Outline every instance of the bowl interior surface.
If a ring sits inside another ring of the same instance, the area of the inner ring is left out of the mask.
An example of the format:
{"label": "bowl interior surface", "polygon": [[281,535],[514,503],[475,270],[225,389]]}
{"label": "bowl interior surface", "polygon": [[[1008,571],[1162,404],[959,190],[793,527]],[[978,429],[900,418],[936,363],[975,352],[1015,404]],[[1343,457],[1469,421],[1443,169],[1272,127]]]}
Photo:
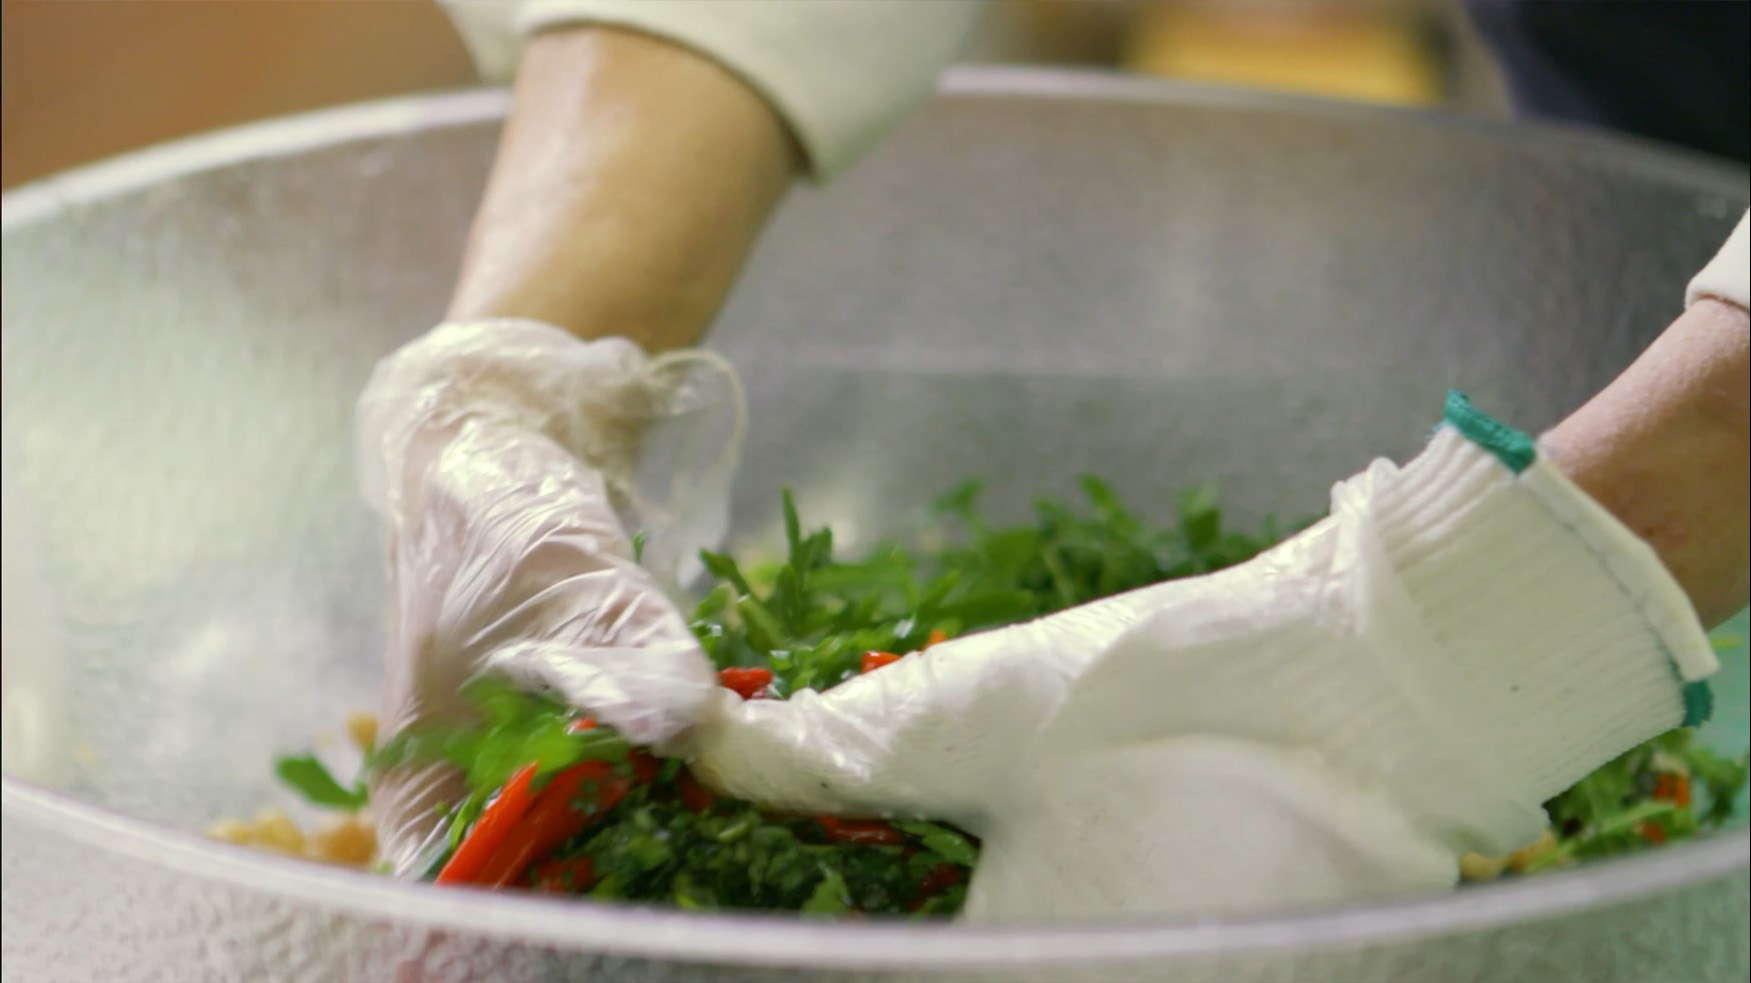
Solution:
{"label": "bowl interior surface", "polygon": [[[1235,522],[1317,513],[1330,486],[1376,457],[1414,454],[1451,386],[1522,429],[1540,431],[1616,375],[1677,311],[1687,277],[1709,257],[1746,205],[1744,170],[1592,136],[1457,125],[1414,116],[1149,85],[982,73],[962,76],[856,171],[827,189],[800,189],[785,206],[710,339],[745,375],[752,423],[732,509],[738,544],[774,541],[779,487],[794,487],[806,521],[831,524],[848,551],[867,545],[954,482],[983,476],[992,512],[1015,518],[1038,496],[1069,496],[1082,472],[1102,475],[1144,513],[1166,517],[1180,488],[1214,481]],[[284,800],[268,769],[274,754],[310,745],[340,756],[340,714],[375,704],[383,588],[379,532],[353,487],[349,426],[353,402],[374,362],[439,317],[497,129],[500,96],[471,93],[325,113],[166,147],[42,183],[5,199],[3,359],[5,743],[7,782],[22,781],[115,814],[183,830]],[[1727,628],[1712,745],[1735,753],[1747,747],[1745,615]]]}

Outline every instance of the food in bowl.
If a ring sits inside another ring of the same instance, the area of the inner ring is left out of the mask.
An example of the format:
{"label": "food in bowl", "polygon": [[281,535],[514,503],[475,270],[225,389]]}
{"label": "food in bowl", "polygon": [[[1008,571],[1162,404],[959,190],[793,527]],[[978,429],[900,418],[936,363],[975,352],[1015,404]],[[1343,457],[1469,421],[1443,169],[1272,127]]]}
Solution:
{"label": "food in bowl", "polygon": [[[941,822],[780,814],[710,792],[677,760],[659,760],[564,703],[485,676],[467,686],[479,720],[468,727],[411,729],[377,748],[373,727],[356,719],[349,727],[372,769],[413,761],[449,760],[465,773],[469,795],[447,813],[420,875],[430,881],[707,909],[779,910],[822,916],[878,915],[947,916],[959,911],[979,850],[977,838]],[[702,554],[714,583],[694,609],[691,626],[724,685],[745,699],[783,699],[802,689],[825,689],[959,634],[1013,623],[1164,580],[1207,573],[1244,561],[1278,540],[1275,522],[1252,534],[1226,529],[1214,492],[1201,488],[1181,496],[1172,523],[1151,525],[1124,506],[1105,483],[1084,478],[1085,508],[1043,500],[1030,523],[994,526],[978,510],[978,485],[967,484],[943,496],[910,532],[850,562],[835,559],[830,528],[805,532],[789,494],[783,500],[787,553],[774,563],[747,563],[719,553]],[[1682,839],[1725,822],[1747,777],[1747,758],[1724,759],[1677,730],[1632,749],[1545,804],[1553,825],[1539,841],[1506,858],[1464,857],[1461,874],[1473,880],[1538,870]],[[365,784],[342,785],[311,755],[282,758],[278,774],[314,804],[354,815],[308,838],[277,814],[214,829],[221,838],[333,860],[369,861],[357,830]]]}

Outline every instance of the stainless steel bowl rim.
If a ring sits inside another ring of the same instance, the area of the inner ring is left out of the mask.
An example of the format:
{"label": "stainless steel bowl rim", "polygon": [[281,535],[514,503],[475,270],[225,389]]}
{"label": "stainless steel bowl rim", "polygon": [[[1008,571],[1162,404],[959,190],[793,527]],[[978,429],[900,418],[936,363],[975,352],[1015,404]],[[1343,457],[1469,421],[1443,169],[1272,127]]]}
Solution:
{"label": "stainless steel bowl rim", "polygon": [[[0,195],[4,227],[30,222],[67,205],[94,200],[233,163],[302,152],[359,139],[497,119],[509,108],[509,92],[488,88],[401,97],[302,113],[179,139],[43,178]],[[969,67],[946,72],[939,89],[960,96],[1019,96],[1070,101],[1171,101],[1239,110],[1290,110],[1299,114],[1358,120],[1394,119],[1400,123],[1463,131],[1525,146],[1600,148],[1609,152],[1618,166],[1692,181],[1731,193],[1743,192],[1745,169],[1729,161],[1626,136],[1552,124],[1509,123],[1418,110],[1380,107],[1301,96],[1084,71]]]}
{"label": "stainless steel bowl rim", "polygon": [[[1530,879],[1499,882],[1444,895],[1304,914],[1171,922],[1141,919],[1122,923],[986,927],[960,924],[829,924],[784,917],[713,915],[558,902],[513,894],[474,893],[401,882],[211,843],[190,832],[167,829],[95,807],[10,776],[0,777],[0,809],[11,819],[51,828],[96,851],[110,851],[197,877],[383,920],[632,955],[755,965],[779,961],[821,967],[857,968],[1016,964],[1085,958],[1091,951],[1113,960],[1250,950],[1311,949],[1439,935],[1555,916],[1585,908],[1633,901],[1680,885],[1735,873],[1751,864],[1751,830],[1736,830],[1634,857]],[[490,121],[502,115],[509,101],[501,90],[473,90],[459,93],[415,96],[309,113],[177,141],[45,179],[0,196],[0,221],[7,229],[41,220],[62,209],[229,164],[438,126]],[[943,89],[959,95],[1077,100],[1156,100],[1359,119],[1393,118],[1400,125],[1462,128],[1523,146],[1597,145],[1620,166],[1675,176],[1730,193],[1743,188],[1744,171],[1724,162],[1616,137],[1549,127],[1527,127],[1293,97],[1094,74],[1008,69],[962,69],[948,74]]]}
{"label": "stainless steel bowl rim", "polygon": [[164,828],[100,809],[7,776],[0,785],[0,808],[11,818],[54,829],[74,842],[213,882],[351,913],[362,918],[620,954],[753,965],[782,961],[827,968],[1028,964],[1081,959],[1094,952],[1109,960],[1285,949],[1305,950],[1442,935],[1552,917],[1603,904],[1631,902],[1678,886],[1729,874],[1751,863],[1751,830],[1738,830],[1595,866],[1464,889],[1450,894],[1304,914],[1167,922],[1141,919],[1128,923],[988,926],[902,923],[818,923],[780,916],[712,915],[560,901],[510,893],[476,892],[407,882],[211,842],[195,833]]}

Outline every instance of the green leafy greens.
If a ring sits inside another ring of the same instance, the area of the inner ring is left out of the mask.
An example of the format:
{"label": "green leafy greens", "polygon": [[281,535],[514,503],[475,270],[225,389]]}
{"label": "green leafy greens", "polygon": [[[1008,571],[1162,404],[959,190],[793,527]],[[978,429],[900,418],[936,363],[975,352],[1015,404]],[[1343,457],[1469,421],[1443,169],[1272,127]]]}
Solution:
{"label": "green leafy greens", "polygon": [[313,755],[285,756],[276,761],[276,774],[283,783],[297,792],[315,806],[351,811],[362,808],[367,802],[368,794],[362,781],[349,788],[337,781],[326,766]]}
{"label": "green leafy greens", "polygon": [[[942,495],[913,532],[850,561],[836,558],[831,529],[805,530],[789,492],[781,500],[786,552],[774,562],[748,565],[724,553],[704,552],[701,561],[715,582],[692,611],[692,629],[718,670],[770,670],[761,698],[781,698],[803,689],[827,689],[858,673],[865,653],[904,653],[927,647],[933,640],[1020,621],[1165,580],[1211,572],[1248,560],[1279,538],[1274,522],[1253,535],[1227,529],[1213,489],[1199,487],[1180,496],[1172,522],[1155,526],[1127,509],[1107,484],[1085,476],[1083,509],[1052,501],[1038,502],[1031,522],[1005,526],[989,524],[979,508],[980,487],[972,482]],[[941,823],[853,821],[773,814],[751,803],[711,796],[674,760],[629,784],[631,789],[522,878],[531,887],[607,900],[668,903],[680,907],[785,910],[818,917],[868,913],[952,914],[960,908],[979,849],[976,839]],[[465,691],[479,718],[473,725],[406,731],[371,753],[368,769],[444,760],[464,771],[470,794],[445,816],[448,830],[423,867],[434,877],[513,775],[534,763],[538,784],[582,762],[602,761],[630,780],[638,752],[607,728],[580,729],[578,712],[545,695],[522,692],[503,680],[480,678]],[[1633,749],[1546,804],[1559,840],[1527,869],[1644,847],[1721,824],[1747,779],[1746,759],[1726,760],[1692,744],[1689,731],[1675,731]],[[345,788],[311,756],[280,760],[279,776],[318,806],[354,809],[364,804],[364,787]],[[1697,808],[1689,800],[1691,779],[1699,786]]]}
{"label": "green leafy greens", "polygon": [[1181,496],[1176,522],[1154,528],[1124,507],[1109,486],[1094,477],[1083,477],[1081,485],[1089,506],[1085,514],[1057,501],[1038,502],[1033,523],[993,528],[978,510],[979,484],[967,483],[940,497],[911,544],[887,543],[854,562],[835,560],[830,528],[804,534],[789,492],[782,497],[787,550],[782,562],[747,571],[732,556],[708,552],[702,556],[708,572],[720,581],[694,610],[692,627],[717,667],[770,667],[776,675],[775,696],[806,688],[825,689],[857,673],[863,652],[905,653],[926,646],[934,632],[952,636],[1024,620],[1164,580],[1208,572],[1250,559],[1278,538],[1272,522],[1257,536],[1226,530],[1212,490],[1200,488]]}

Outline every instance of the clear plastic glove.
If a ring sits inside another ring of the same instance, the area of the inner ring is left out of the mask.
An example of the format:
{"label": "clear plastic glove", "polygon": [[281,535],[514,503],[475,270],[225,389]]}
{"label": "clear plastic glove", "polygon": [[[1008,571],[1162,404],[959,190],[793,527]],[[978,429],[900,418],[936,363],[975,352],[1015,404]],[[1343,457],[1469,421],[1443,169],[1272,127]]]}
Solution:
{"label": "clear plastic glove", "polygon": [[[640,744],[660,743],[696,719],[716,689],[713,673],[664,588],[680,574],[678,560],[721,538],[744,415],[738,381],[726,362],[705,352],[679,352],[651,358],[623,338],[584,342],[556,328],[527,320],[444,324],[379,364],[358,409],[359,463],[366,497],[388,522],[390,611],[383,721],[386,738],[414,723],[467,719],[458,691],[465,680],[489,668],[548,685]],[[401,872],[417,861],[442,804],[462,797],[461,776],[447,766],[397,769],[377,779],[371,792],[386,856]],[[648,534],[640,564],[630,528]]]}
{"label": "clear plastic glove", "polygon": [[1679,724],[1698,704],[1690,682],[1714,671],[1714,656],[1686,598],[1649,549],[1552,468],[1529,462],[1532,444],[1458,402],[1426,452],[1402,469],[1382,460],[1334,490],[1330,518],[1246,564],[1206,577],[1164,583],[1024,624],[945,643],[832,689],[779,702],[719,698],[690,740],[694,771],[725,792],[787,809],[946,818],[985,840],[965,912],[972,919],[1175,915],[1314,904],[1451,886],[1462,853],[1503,854],[1536,839],[1546,824],[1541,802],[1631,745]]}

